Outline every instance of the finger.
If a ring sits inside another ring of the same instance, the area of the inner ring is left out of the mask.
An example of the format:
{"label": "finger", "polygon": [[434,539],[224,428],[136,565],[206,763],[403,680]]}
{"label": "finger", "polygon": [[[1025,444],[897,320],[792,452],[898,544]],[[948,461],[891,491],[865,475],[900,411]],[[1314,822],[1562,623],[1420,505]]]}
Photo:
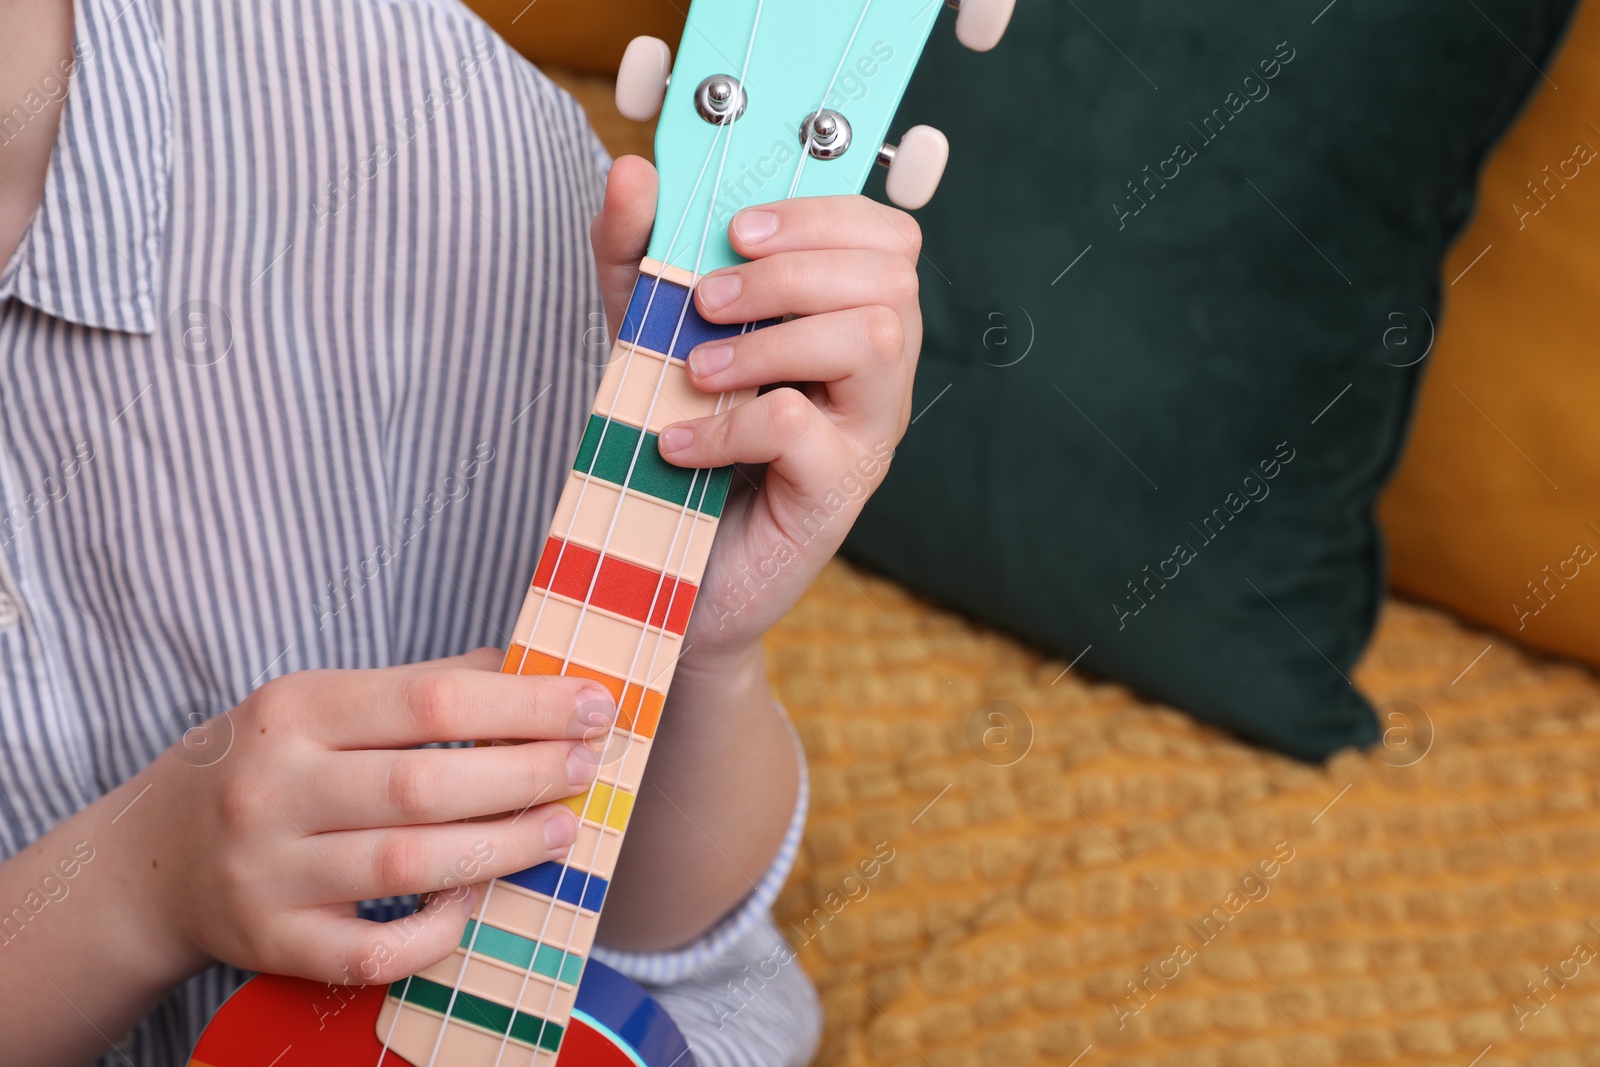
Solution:
{"label": "finger", "polygon": [[874,305],[801,318],[699,346],[688,355],[687,366],[696,388],[716,394],[784,382],[800,381],[825,383],[828,400],[836,415],[850,420],[859,415],[895,414],[905,407],[911,384],[911,370],[905,348],[905,331],[899,314],[884,305]]}
{"label": "finger", "polygon": [[464,667],[428,666],[370,670],[300,672],[275,680],[257,692],[262,730],[283,725],[334,749],[388,749],[440,742],[488,739],[537,740],[580,739],[595,719],[612,707],[611,693],[594,681],[562,676],[520,676]]}
{"label": "finger", "polygon": [[803,497],[825,494],[845,469],[855,469],[854,446],[800,391],[787,387],[764,394],[725,413],[663,428],[659,439],[661,455],[672,465],[696,468],[718,467],[733,464],[769,464],[772,473],[793,485]]}
{"label": "finger", "polygon": [[404,979],[448,958],[461,942],[469,918],[483,892],[479,886],[456,885],[429,897],[414,914],[388,922],[375,922],[348,916],[332,909],[311,909],[279,940],[281,960],[266,960],[274,973],[340,985],[384,985]]}
{"label": "finger", "polygon": [[625,156],[614,161],[608,176],[603,206],[591,225],[591,238],[606,308],[607,320],[615,330],[620,327],[627,302],[638,276],[640,260],[644,257],[653,221],[659,183],[655,168],[641,157]]}
{"label": "finger", "polygon": [[922,238],[920,227],[910,214],[858,195],[794,198],[740,211],[730,223],[729,237],[736,251],[752,260],[790,251],[822,249],[874,249],[892,253],[914,263],[920,254]]}
{"label": "finger", "polygon": [[[307,766],[308,786],[293,802],[295,824],[308,833],[433,824],[513,812],[580,793],[594,780],[598,761],[590,742],[564,740],[460,749],[424,749],[323,753],[313,757]],[[588,728],[597,741],[607,737],[609,723]]]}
{"label": "finger", "polygon": [[697,307],[708,320],[721,323],[742,323],[789,315],[811,315],[853,307],[885,305],[905,314],[916,312],[919,284],[914,266],[899,257],[878,250],[823,250],[785,253],[713,273],[696,286]]}
{"label": "finger", "polygon": [[577,817],[567,805],[557,802],[488,820],[417,827],[326,832],[303,839],[314,847],[299,856],[301,882],[313,898],[304,902],[313,905],[433,892],[467,882],[480,882],[520,871],[563,857],[577,835]]}

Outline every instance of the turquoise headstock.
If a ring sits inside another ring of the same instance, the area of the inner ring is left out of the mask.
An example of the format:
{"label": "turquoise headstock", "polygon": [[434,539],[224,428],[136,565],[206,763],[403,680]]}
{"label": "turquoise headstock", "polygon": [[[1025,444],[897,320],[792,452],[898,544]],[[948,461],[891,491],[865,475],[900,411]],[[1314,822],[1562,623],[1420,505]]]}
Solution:
{"label": "turquoise headstock", "polygon": [[[789,197],[857,193],[863,187],[926,42],[946,0],[693,0],[661,113],[654,149],[662,183],[649,257],[699,275],[740,261],[727,241],[727,223],[742,208]],[[891,196],[920,207],[937,183],[948,149],[942,135],[920,126],[904,140],[898,159],[893,148],[882,153],[891,168]],[[659,42],[642,38],[630,48],[619,77],[618,102],[623,114],[644,119],[658,103],[667,49]],[[998,40],[1015,0],[964,0],[956,32],[971,47],[988,48]]]}

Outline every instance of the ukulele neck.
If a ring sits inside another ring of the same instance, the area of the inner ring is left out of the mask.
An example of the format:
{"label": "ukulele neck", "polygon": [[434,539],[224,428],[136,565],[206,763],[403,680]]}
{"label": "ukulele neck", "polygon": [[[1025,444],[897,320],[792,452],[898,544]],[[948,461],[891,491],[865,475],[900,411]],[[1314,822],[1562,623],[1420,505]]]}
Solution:
{"label": "ukulele neck", "polygon": [[618,719],[598,757],[597,779],[587,792],[564,801],[580,819],[578,836],[565,857],[500,879],[486,886],[461,942],[451,956],[391,988],[379,1026],[396,1054],[414,1063],[493,1063],[503,1042],[523,1055],[518,1063],[555,1055],[573,1012],[577,990],[647,763],[730,484],[733,469],[693,470],[672,466],[660,457],[656,435],[669,424],[726,411],[756,393],[707,394],[692,386],[683,360],[696,345],[766,325],[721,326],[702,319],[692,301],[693,274],[647,258],[642,268],[502,666],[505,673],[579,676],[604,684],[618,704]]}
{"label": "ukulele neck", "polygon": [[[734,471],[686,470],[663,461],[656,436],[669,424],[724,412],[754,396],[755,390],[719,396],[694,389],[682,361],[696,345],[767,325],[716,326],[697,314],[691,294],[700,276],[741,262],[728,240],[727,227],[736,210],[787,198],[859,193],[876,162],[904,88],[942,5],[921,0],[701,0],[691,4],[654,142],[660,173],[655,228],[608,367],[507,652],[505,672],[575,675],[598,681],[613,693],[620,713],[591,789],[567,801],[581,821],[578,837],[565,858],[489,883],[455,954],[391,988],[377,1032],[400,1057],[422,1067],[552,1063],[562,1041],[656,733]],[[964,0],[963,12],[1005,4],[1010,0]]]}

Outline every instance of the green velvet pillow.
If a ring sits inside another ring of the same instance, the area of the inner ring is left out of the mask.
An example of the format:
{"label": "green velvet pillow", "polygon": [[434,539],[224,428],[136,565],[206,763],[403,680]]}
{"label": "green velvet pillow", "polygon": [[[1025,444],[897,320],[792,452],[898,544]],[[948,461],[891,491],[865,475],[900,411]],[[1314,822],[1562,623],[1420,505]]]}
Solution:
{"label": "green velvet pillow", "polygon": [[1348,678],[1371,633],[1386,583],[1373,502],[1397,462],[1444,286],[1438,276],[1445,249],[1469,218],[1479,166],[1533,89],[1572,12],[1574,0],[1486,0],[1458,5],[1302,2],[1125,0],[1022,1],[1007,40],[991,55],[969,55],[939,33],[901,111],[901,126],[926,122],[949,133],[953,157],[940,195],[919,215],[927,237],[922,277],[928,332],[911,427],[888,478],[846,546],[853,558],[1076,662],[1246,738],[1308,760],[1379,738],[1375,714]]}

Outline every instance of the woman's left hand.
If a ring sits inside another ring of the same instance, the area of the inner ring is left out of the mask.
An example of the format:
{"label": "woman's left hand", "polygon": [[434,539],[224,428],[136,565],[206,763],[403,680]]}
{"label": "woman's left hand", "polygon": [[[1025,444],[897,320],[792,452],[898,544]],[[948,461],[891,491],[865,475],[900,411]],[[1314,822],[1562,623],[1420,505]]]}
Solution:
{"label": "woman's left hand", "polygon": [[[709,273],[696,288],[697,309],[710,322],[734,324],[791,316],[786,322],[694,348],[686,361],[692,384],[710,394],[774,386],[728,412],[665,427],[660,434],[661,455],[671,464],[691,469],[739,465],[686,637],[686,652],[695,659],[737,658],[752,652],[764,633],[790,609],[835,552],[883,476],[909,421],[913,378],[922,336],[916,267],[921,245],[920,229],[910,215],[859,196],[800,198],[746,209],[735,216],[728,230],[732,246],[750,262]],[[640,158],[617,159],[592,234],[611,323],[618,323],[635,281],[655,210],[655,170]]]}

